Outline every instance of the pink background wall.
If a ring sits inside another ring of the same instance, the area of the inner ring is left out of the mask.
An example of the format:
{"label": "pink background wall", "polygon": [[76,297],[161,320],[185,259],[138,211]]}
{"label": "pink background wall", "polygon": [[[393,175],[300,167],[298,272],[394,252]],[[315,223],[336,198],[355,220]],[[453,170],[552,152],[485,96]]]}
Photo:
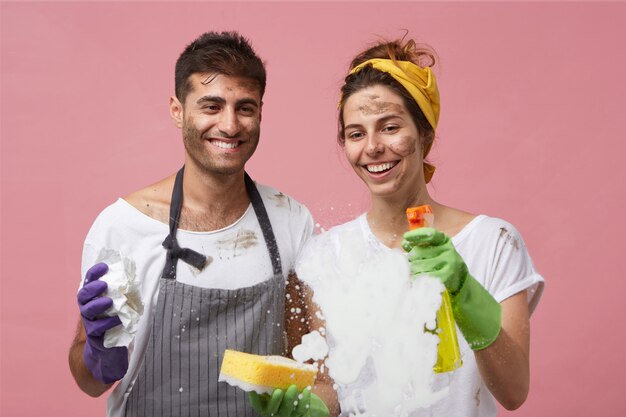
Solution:
{"label": "pink background wall", "polygon": [[335,143],[337,90],[351,55],[378,36],[395,37],[408,28],[411,35],[434,46],[442,59],[438,72],[443,106],[433,160],[439,167],[432,186],[434,198],[454,206],[505,218],[515,224],[523,234],[539,271],[548,280],[545,295],[532,320],[532,382],[529,400],[515,416],[626,416],[624,373],[623,295],[626,291],[621,240],[626,233],[624,221],[626,72],[626,3],[396,3],[394,7],[377,3],[135,3],[2,3],[1,8],[1,274],[0,415],[9,416],[62,415],[104,415],[104,398],[92,399],[78,391],[69,373],[66,358],[78,315],[75,299],[82,241],[97,212],[117,198],[176,170],[183,160],[180,133],[168,118],[167,103],[173,88],[173,63],[185,45],[203,31],[236,29],[248,36],[267,63],[269,78],[263,117],[262,142],[248,169],[258,181],[276,186],[307,204],[324,227],[349,219],[367,208],[367,192],[348,167]]}

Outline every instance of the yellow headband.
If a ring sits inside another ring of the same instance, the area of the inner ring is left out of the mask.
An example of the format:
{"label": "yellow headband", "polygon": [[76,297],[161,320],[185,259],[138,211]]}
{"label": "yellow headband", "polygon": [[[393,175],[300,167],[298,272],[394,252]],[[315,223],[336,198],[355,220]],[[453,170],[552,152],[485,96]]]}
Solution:
{"label": "yellow headband", "polygon": [[[428,121],[432,128],[436,130],[440,112],[440,97],[436,81],[434,75],[429,67],[422,68],[411,62],[407,61],[395,61],[388,59],[381,59],[375,58],[364,62],[352,69],[348,75],[354,74],[367,65],[370,65],[377,70],[388,73],[406,89],[416,102]],[[424,161],[423,169],[426,183],[429,183],[435,171],[435,166]],[[423,157],[425,158],[429,152],[432,145],[432,141],[423,148]]]}
{"label": "yellow headband", "polygon": [[380,59],[376,58],[364,62],[352,69],[348,75],[354,74],[367,65],[370,65],[377,70],[388,73],[405,88],[414,99],[425,116],[432,128],[436,131],[440,110],[440,99],[437,84],[434,75],[429,67],[422,68],[409,61],[395,61],[388,59]]}

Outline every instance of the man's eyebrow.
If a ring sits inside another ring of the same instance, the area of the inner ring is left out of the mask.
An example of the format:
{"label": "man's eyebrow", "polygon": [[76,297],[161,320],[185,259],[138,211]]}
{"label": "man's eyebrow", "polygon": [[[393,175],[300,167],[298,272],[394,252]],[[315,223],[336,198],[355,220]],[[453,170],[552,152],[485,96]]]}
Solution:
{"label": "man's eyebrow", "polygon": [[[222,97],[218,96],[212,96],[206,95],[208,96],[203,96],[199,98],[195,103],[199,105],[205,103],[211,103],[222,104],[222,105],[226,104],[226,100]],[[255,99],[251,98],[244,98],[237,101],[236,104],[238,107],[246,104],[250,104],[256,107],[260,107],[258,103]]]}
{"label": "man's eyebrow", "polygon": [[216,96],[210,96],[206,95],[208,96],[203,96],[199,98],[196,102],[196,104],[200,104],[208,102],[216,103],[221,104],[225,104],[226,100],[222,97]]}
{"label": "man's eyebrow", "polygon": [[239,106],[246,104],[251,104],[257,107],[259,106],[259,104],[255,99],[251,98],[244,98],[239,100],[238,100],[236,104]]}

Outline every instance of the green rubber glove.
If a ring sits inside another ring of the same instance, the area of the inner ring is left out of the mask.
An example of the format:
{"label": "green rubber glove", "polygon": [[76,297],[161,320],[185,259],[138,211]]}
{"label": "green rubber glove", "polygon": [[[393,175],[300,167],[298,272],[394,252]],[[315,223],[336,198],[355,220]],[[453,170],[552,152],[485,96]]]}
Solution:
{"label": "green rubber glove", "polygon": [[449,237],[433,228],[420,228],[404,233],[402,246],[408,253],[412,276],[425,274],[439,278],[448,290],[451,300],[454,318],[465,339],[473,350],[478,350],[488,347],[497,337],[501,327],[501,306],[482,285],[471,276],[465,263],[454,247]]}
{"label": "green rubber glove", "polygon": [[306,389],[300,392],[296,385],[290,385],[286,391],[279,389],[275,389],[271,395],[266,394],[260,395],[253,391],[249,392],[249,400],[251,405],[258,414],[263,417],[328,417],[329,411],[324,402],[317,396]]}

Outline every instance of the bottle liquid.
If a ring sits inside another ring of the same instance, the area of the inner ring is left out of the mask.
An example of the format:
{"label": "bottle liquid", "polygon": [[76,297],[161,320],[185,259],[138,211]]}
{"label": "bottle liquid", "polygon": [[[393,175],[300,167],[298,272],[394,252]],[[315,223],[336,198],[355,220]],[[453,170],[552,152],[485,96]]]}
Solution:
{"label": "bottle liquid", "polygon": [[[440,308],[437,313],[437,327],[436,331],[439,336],[440,340],[438,347],[437,361],[434,367],[435,372],[440,373],[452,371],[458,368],[462,365],[455,323],[452,311],[450,297],[447,290],[444,290],[442,294],[442,303]],[[408,208],[406,212],[409,223],[409,229],[412,230],[422,227],[432,227],[434,218],[430,205],[423,205],[421,206]]]}

